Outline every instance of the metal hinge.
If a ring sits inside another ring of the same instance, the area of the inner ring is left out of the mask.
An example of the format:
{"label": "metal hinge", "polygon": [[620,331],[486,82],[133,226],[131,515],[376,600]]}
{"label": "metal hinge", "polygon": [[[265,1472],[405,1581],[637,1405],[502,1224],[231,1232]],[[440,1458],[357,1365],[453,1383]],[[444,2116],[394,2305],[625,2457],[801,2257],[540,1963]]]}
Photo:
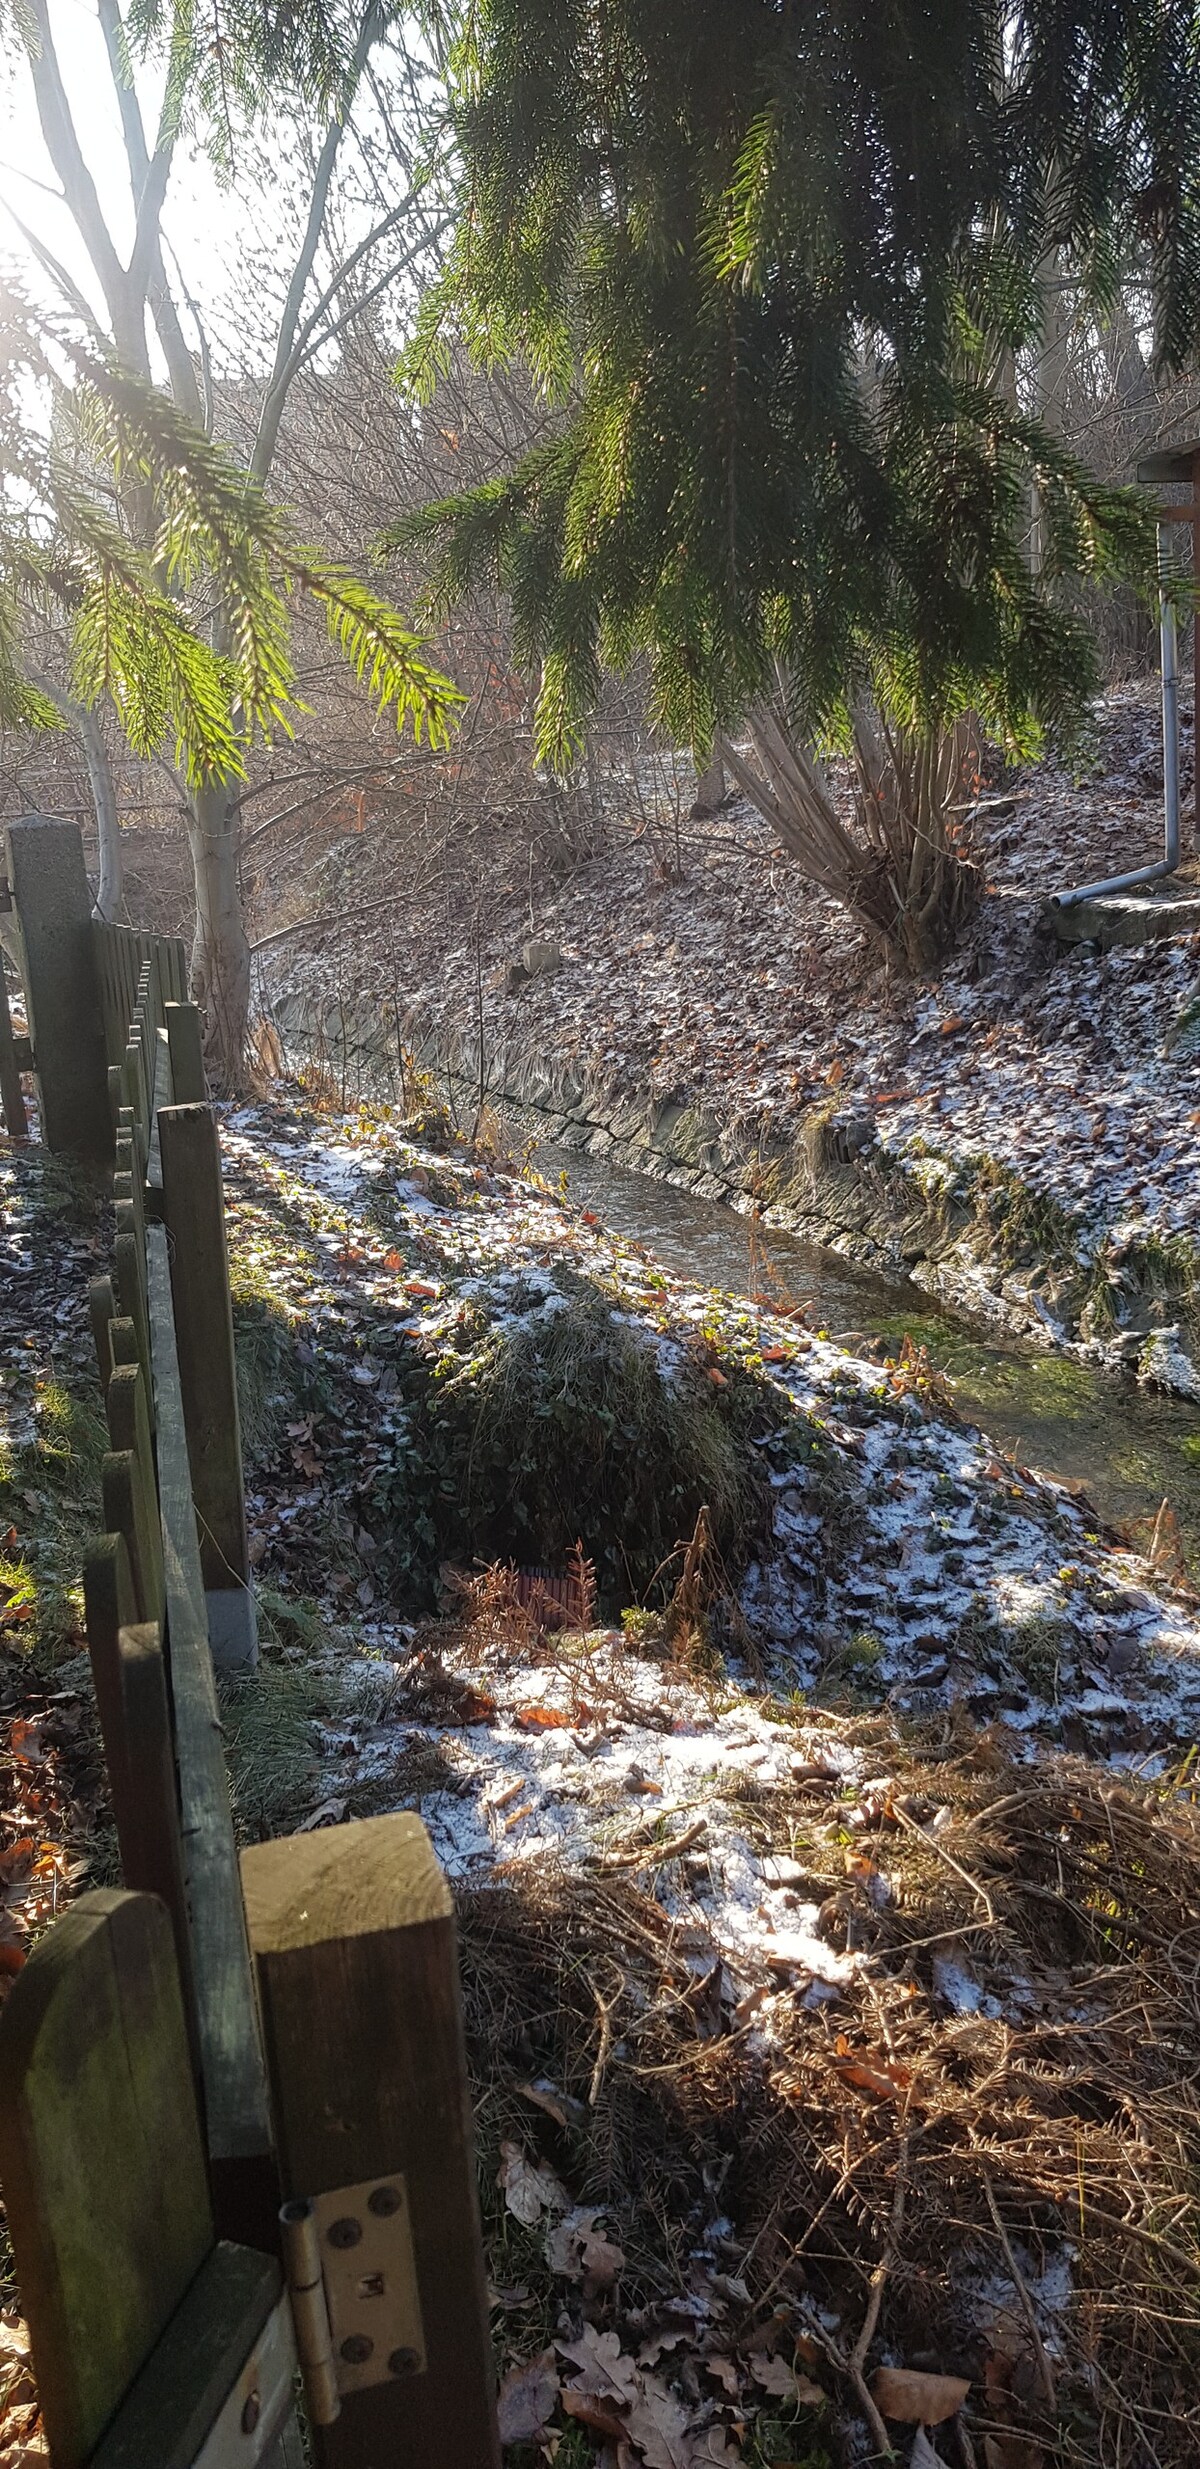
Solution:
{"label": "metal hinge", "polygon": [[285,2204],[280,2214],[287,2277],[308,2411],[315,2425],[329,2425],[338,2416],[343,2394],[425,2372],[426,2355],[406,2185],[403,2175],[395,2173]]}

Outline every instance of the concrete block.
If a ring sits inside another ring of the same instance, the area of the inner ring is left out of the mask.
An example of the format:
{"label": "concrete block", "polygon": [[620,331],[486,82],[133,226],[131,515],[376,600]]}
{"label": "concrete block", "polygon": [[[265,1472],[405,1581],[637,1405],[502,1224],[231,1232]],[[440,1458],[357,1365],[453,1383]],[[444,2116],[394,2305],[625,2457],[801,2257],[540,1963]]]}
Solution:
{"label": "concrete block", "polygon": [[1147,891],[1105,895],[1067,908],[1048,906],[1044,917],[1061,944],[1095,942],[1105,949],[1200,932],[1200,888],[1170,885],[1160,892]]}

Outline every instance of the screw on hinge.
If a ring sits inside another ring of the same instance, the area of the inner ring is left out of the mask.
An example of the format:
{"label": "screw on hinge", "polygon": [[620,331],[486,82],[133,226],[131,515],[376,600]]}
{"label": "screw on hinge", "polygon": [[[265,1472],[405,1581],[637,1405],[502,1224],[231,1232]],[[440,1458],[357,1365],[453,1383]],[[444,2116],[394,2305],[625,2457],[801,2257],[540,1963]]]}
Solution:
{"label": "screw on hinge", "polygon": [[405,2376],[418,2371],[420,2364],[420,2355],[416,2350],[409,2348],[398,2348],[389,2355],[388,2362],[389,2372],[395,2376]]}
{"label": "screw on hinge", "polygon": [[361,2334],[352,2334],[342,2341],[340,2348],[340,2356],[347,2365],[363,2365],[373,2353],[374,2343],[368,2336]]}
{"label": "screw on hinge", "polygon": [[329,2245],[338,2250],[350,2249],[360,2242],[363,2234],[361,2223],[351,2215],[333,2221],[326,2233]]}
{"label": "screw on hinge", "polygon": [[376,2188],[368,2198],[368,2207],[372,2214],[382,2218],[391,2217],[402,2208],[403,2198],[399,2190],[392,2185],[383,2185]]}

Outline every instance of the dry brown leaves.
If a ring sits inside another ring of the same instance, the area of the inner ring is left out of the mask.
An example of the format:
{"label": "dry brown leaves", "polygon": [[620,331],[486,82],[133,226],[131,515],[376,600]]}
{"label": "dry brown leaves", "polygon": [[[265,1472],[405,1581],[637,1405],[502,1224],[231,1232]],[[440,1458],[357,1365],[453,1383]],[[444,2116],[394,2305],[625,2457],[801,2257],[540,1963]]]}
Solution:
{"label": "dry brown leaves", "polygon": [[[1082,2456],[1059,2445],[1058,2410],[1070,2415],[1095,2464],[1136,2458],[1146,2428],[1161,2469],[1192,2469],[1200,2448],[1200,2319],[1195,2262],[1200,2110],[1194,2085],[1200,2030],[1200,1815],[1182,1795],[1137,1788],[1073,1759],[1016,1768],[996,1741],[942,1740],[931,1763],[870,1718],[861,1729],[891,1788],[869,1795],[852,1855],[890,1878],[889,1899],[872,1902],[862,1877],[845,1886],[865,1967],[823,2008],[784,1988],[749,2003],[743,2025],[733,1995],[695,1996],[704,1929],[665,1912],[645,1884],[530,1865],[515,1882],[462,1899],[467,1998],[476,2045],[489,2051],[483,2087],[528,2081],[531,2056],[569,2123],[543,2112],[554,2167],[583,2195],[603,2172],[605,2237],[625,2250],[625,2271],[592,2311],[642,2373],[659,2363],[632,2335],[661,2316],[663,2286],[688,2292],[692,2313],[668,2344],[665,2376],[690,2355],[721,2385],[727,2426],[795,2370],[793,2336],[833,2315],[840,2327],[832,2349],[805,2357],[834,2403],[853,2407],[843,2371],[864,2321],[864,2277],[887,2259],[877,2338],[864,2358],[868,2380],[882,2354],[946,2392],[972,2380],[976,2456],[993,2469],[1049,2469]],[[799,1777],[793,1802],[747,1809],[780,1857],[802,1819],[812,1829],[807,1865],[846,1857],[826,1836],[829,1806]],[[671,2224],[711,2216],[717,2184],[741,2299],[720,2297],[717,2263],[691,2263]],[[901,2143],[911,2152],[903,2239],[890,2247]],[[1052,2415],[1029,2315],[1054,2346],[1058,2409]],[[603,2027],[610,2038],[597,2105],[582,2125]],[[756,2346],[770,2357],[765,2386],[751,2364]],[[890,1811],[926,1813],[896,1828]],[[1002,2294],[981,2309],[980,2285]]]}
{"label": "dry brown leaves", "polygon": [[0,1671],[10,1682],[9,1704],[0,1706],[0,1996],[24,1962],[29,1948],[46,1924],[73,1898],[89,1868],[88,1848],[100,1783],[93,1710],[77,1692],[16,1691],[10,1683],[21,1671],[9,1664]]}

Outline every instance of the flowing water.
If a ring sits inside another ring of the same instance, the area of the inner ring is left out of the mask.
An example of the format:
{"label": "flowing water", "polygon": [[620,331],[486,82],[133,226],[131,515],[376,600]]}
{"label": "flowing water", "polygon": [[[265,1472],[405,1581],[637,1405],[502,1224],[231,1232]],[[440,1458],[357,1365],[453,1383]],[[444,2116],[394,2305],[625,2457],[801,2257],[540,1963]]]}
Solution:
{"label": "flowing water", "polygon": [[884,1339],[897,1351],[905,1334],[927,1348],[931,1361],[948,1379],[961,1412],[1024,1462],[1082,1486],[1105,1522],[1127,1530],[1154,1518],[1166,1498],[1176,1513],[1191,1568],[1200,1568],[1200,1404],[1138,1390],[1133,1383],[1032,1343],[1001,1336],[983,1324],[943,1309],[916,1285],[857,1265],[824,1247],[749,1222],[733,1210],[607,1161],[546,1143],[535,1150],[535,1168],[550,1181],[566,1172],[569,1196],[627,1239],[637,1241],[677,1277],[737,1293],[766,1292],[804,1305],[813,1324],[835,1337],[854,1333]]}

